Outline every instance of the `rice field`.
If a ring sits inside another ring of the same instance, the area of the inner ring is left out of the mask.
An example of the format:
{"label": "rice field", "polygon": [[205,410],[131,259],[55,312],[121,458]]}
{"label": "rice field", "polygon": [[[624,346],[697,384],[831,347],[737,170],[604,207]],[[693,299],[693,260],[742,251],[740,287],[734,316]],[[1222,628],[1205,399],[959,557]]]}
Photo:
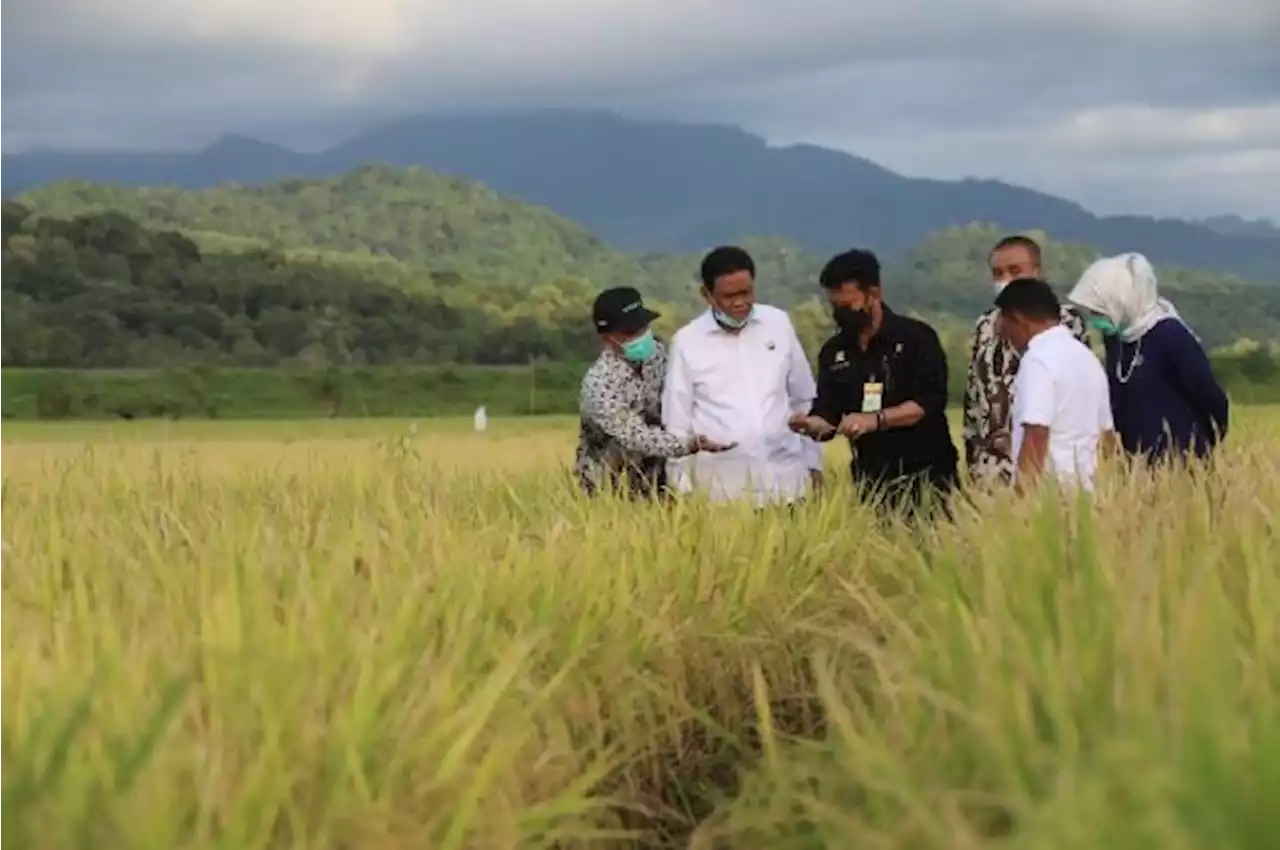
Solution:
{"label": "rice field", "polygon": [[496,420],[488,434],[471,434],[469,422],[146,423],[5,426],[3,430],[3,820],[9,847],[60,848],[357,848],[361,850],[643,847],[801,848],[1270,848],[1280,846],[1280,410],[1245,409],[1213,469],[1149,477],[1116,465],[1105,468],[1097,505],[981,493],[949,523],[919,530],[878,519],[848,492],[844,446],[832,445],[828,492],[792,516],[691,503],[664,509],[578,499],[566,472],[576,433],[568,420]]}

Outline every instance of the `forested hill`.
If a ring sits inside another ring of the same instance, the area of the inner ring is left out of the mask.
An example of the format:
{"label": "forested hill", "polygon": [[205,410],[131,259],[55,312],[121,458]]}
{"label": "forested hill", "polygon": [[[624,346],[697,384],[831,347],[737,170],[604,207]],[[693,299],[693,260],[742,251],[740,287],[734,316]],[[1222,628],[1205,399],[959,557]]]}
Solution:
{"label": "forested hill", "polygon": [[234,185],[189,192],[173,188],[126,189],[100,184],[78,183],[58,184],[30,192],[19,201],[43,213],[66,217],[86,212],[116,210],[151,225],[243,237],[267,248],[327,248],[338,252],[394,258],[436,275],[454,274],[473,280],[518,271],[532,281],[553,281],[565,277],[639,280],[644,274],[637,260],[610,248],[585,229],[545,209],[502,198],[479,183],[448,177],[420,168],[397,169],[371,165],[334,178],[313,180],[287,179],[261,187]]}
{"label": "forested hill", "polygon": [[[453,270],[441,275],[386,256],[308,248],[289,251],[248,245],[246,239],[202,231],[203,246],[180,232],[143,225],[116,210],[66,217],[33,214],[19,205],[0,206],[0,366],[98,367],[335,365],[352,364],[521,364],[531,359],[573,361],[591,356],[596,346],[587,316],[596,290],[619,281],[574,275],[570,257],[554,255],[548,264],[567,273],[556,277],[531,273],[516,244],[504,262],[490,261],[488,277],[467,278]],[[959,366],[974,316],[990,304],[983,259],[1000,232],[972,226],[936,234],[887,270],[888,298],[900,309],[932,317]],[[1280,339],[1280,288],[1260,287],[1164,269],[1165,288],[1210,345],[1224,346],[1241,338]],[[815,349],[830,327],[813,282],[821,260],[774,238],[749,243],[760,260],[762,297],[790,308],[807,347]],[[679,297],[658,304],[666,333],[699,308],[690,281],[698,256],[668,256],[639,260],[602,248],[603,263],[640,271],[636,284],[658,287],[653,268],[669,269],[668,288]],[[1094,256],[1088,248],[1050,243],[1047,262],[1065,281]],[[237,216],[238,189],[222,189],[228,220],[200,219],[200,225],[228,227]],[[438,258],[453,268],[473,268],[464,240],[453,255]],[[346,221],[362,221],[359,206],[347,211]],[[151,208],[154,222],[167,214]]]}
{"label": "forested hill", "polygon": [[[263,186],[232,184],[189,192],[174,187],[134,188],[79,182],[53,184],[20,197],[21,204],[41,214],[65,218],[116,210],[155,228],[180,229],[205,248],[223,251],[262,248],[284,251],[291,257],[365,266],[372,260],[393,260],[437,281],[488,285],[497,280],[532,285],[556,285],[570,278],[589,281],[597,290],[612,285],[636,285],[651,297],[692,307],[697,304],[695,278],[699,257],[695,254],[628,254],[606,245],[580,226],[541,208],[502,198],[481,185],[415,167],[403,169],[371,164],[339,177],[311,180],[287,179]],[[787,305],[812,298],[820,259],[784,239],[749,237],[742,241],[754,252],[768,299]],[[980,299],[987,292],[977,287],[972,293]]]}
{"label": "forested hill", "polygon": [[5,196],[62,180],[83,179],[130,185],[170,184],[204,189],[231,179],[260,185],[292,175],[315,177],[338,175],[371,160],[398,166],[419,165],[481,182],[503,194],[547,207],[581,224],[611,244],[637,251],[689,251],[751,233],[776,234],[817,253],[834,252],[851,240],[894,255],[906,251],[932,232],[974,221],[990,221],[1005,229],[1043,228],[1065,240],[1090,244],[1105,254],[1136,249],[1173,265],[1273,277],[1280,274],[1280,235],[1269,224],[1222,219],[1192,222],[1137,216],[1098,216],[1066,199],[989,179],[942,180],[911,178],[845,152],[808,145],[774,146],[740,128],[624,118],[604,111],[538,110],[513,114],[409,118],[369,128],[323,152],[302,153],[250,138],[227,135],[200,152],[34,152],[3,155]]}
{"label": "forested hill", "polygon": [[[251,263],[265,251],[322,277],[331,274],[442,298],[454,309],[481,313],[503,323],[527,308],[585,317],[590,294],[609,285],[632,284],[666,306],[667,315],[690,315],[699,305],[694,278],[699,255],[633,255],[608,246],[577,225],[539,207],[508,200],[477,184],[416,168],[398,169],[372,164],[336,178],[288,179],[262,186],[232,184],[194,191],[172,188],[127,188],[88,183],[55,183],[28,193],[22,200],[41,214],[66,219],[89,212],[121,211],[155,229],[181,229],[211,257],[240,257]],[[1002,233],[996,228],[971,225],[935,233],[887,263],[891,301],[965,330],[989,303],[986,254]],[[1246,287],[1230,276],[1161,267],[1162,284],[1212,344],[1228,344],[1241,336],[1280,340],[1280,322],[1274,310],[1280,287]],[[819,296],[815,284],[823,258],[778,237],[743,239],[758,262],[761,297],[785,307],[801,306]],[[1070,283],[1098,253],[1092,247],[1056,242],[1050,234],[1037,234],[1047,246],[1047,268],[1058,283]],[[450,341],[441,348],[471,359],[467,342]],[[503,346],[489,357],[525,356],[526,348]],[[556,357],[559,342],[538,349]],[[819,314],[813,324],[827,323]]]}
{"label": "forested hill", "polygon": [[596,344],[582,311],[593,295],[585,281],[569,278],[552,285],[531,286],[508,280],[435,277],[391,260],[356,256],[294,257],[266,248],[204,250],[181,233],[146,228],[119,212],[94,213],[70,219],[31,216],[23,206],[5,203],[3,215],[3,365],[19,367],[165,367],[202,364],[247,366],[467,362],[491,364],[524,362],[533,357],[579,357]]}

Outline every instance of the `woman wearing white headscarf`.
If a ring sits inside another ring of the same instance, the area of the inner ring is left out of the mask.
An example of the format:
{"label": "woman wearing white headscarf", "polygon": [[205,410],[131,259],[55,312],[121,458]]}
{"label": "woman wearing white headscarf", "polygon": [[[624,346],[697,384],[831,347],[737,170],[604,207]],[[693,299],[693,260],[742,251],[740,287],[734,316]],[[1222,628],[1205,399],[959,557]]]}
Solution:
{"label": "woman wearing white headscarf", "polygon": [[1067,298],[1087,314],[1087,324],[1103,333],[1114,423],[1127,452],[1154,460],[1208,456],[1228,430],[1229,402],[1213,373],[1205,349],[1169,301],[1158,296],[1156,272],[1142,254],[1128,253],[1098,260],[1087,269]]}

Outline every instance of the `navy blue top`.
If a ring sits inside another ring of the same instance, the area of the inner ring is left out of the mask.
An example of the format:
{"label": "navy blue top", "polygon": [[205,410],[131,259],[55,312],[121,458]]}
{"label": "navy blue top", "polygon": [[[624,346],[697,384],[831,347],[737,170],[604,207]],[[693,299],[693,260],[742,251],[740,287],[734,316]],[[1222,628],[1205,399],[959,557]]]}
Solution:
{"label": "navy blue top", "polygon": [[[1229,407],[1228,399],[1214,375],[1205,351],[1186,326],[1176,319],[1164,319],[1155,324],[1138,342],[1126,343],[1113,336],[1104,338],[1112,411],[1115,426],[1126,452],[1145,455],[1152,460],[1160,460],[1172,455],[1206,457],[1227,431]],[[1119,376],[1128,376],[1128,383],[1122,383]]]}

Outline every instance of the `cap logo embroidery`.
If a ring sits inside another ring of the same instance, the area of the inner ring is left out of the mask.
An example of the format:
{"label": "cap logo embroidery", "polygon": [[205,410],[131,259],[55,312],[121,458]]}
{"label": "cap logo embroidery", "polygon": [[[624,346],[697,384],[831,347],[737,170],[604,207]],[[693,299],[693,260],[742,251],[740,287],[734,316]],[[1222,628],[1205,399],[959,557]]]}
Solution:
{"label": "cap logo embroidery", "polygon": [[836,363],[845,362],[846,358],[846,354],[844,350],[839,350],[835,353],[834,360]]}

